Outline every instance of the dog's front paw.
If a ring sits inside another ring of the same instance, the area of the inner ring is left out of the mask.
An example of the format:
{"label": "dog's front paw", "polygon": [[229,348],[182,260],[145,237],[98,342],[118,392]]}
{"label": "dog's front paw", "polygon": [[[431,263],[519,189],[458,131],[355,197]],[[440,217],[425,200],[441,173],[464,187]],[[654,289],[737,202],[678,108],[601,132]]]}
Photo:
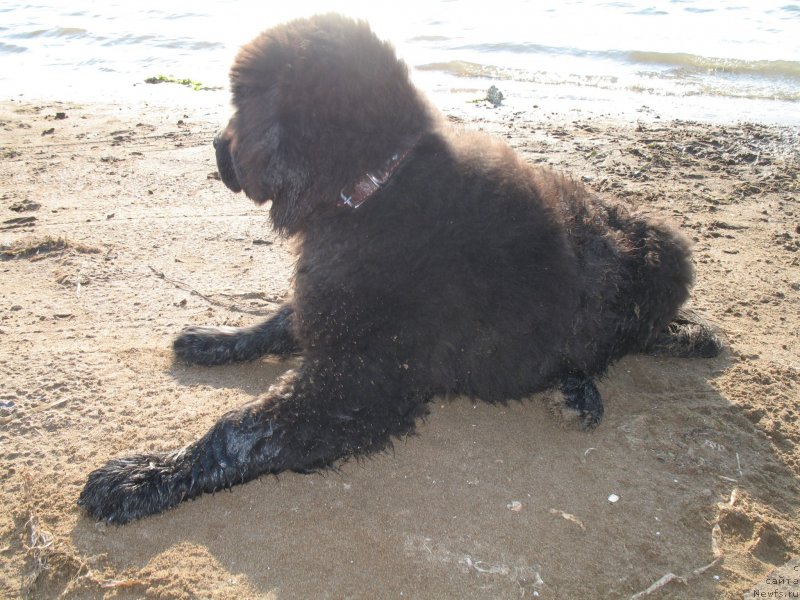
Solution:
{"label": "dog's front paw", "polygon": [[173,350],[178,357],[190,364],[217,365],[233,362],[236,358],[236,351],[237,343],[241,337],[241,329],[229,327],[190,327],[183,330],[173,342]]}
{"label": "dog's front paw", "polygon": [[187,496],[187,482],[180,475],[177,461],[174,454],[141,454],[110,461],[105,465],[91,473],[78,500],[78,505],[85,509],[88,514],[99,520],[122,524],[152,514],[160,512],[176,505]]}

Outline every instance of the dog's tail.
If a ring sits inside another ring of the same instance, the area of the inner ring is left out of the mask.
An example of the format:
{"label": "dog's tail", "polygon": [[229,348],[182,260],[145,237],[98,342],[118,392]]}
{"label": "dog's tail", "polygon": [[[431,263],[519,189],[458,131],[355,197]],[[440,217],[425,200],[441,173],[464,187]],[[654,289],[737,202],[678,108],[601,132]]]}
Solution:
{"label": "dog's tail", "polygon": [[[626,233],[632,250],[628,262],[631,285],[625,301],[633,301],[637,309],[634,330],[638,327],[637,344],[639,352],[661,356],[707,358],[719,355],[724,347],[720,329],[683,304],[688,298],[694,275],[690,257],[690,244],[688,239],[670,225],[649,219],[646,215],[626,215],[613,210],[610,214],[612,225]],[[670,315],[676,315],[668,321]]]}
{"label": "dog's tail", "polygon": [[642,351],[646,354],[684,358],[711,358],[719,355],[724,348],[724,344],[721,332],[717,327],[694,311],[683,307],[664,330],[650,340]]}

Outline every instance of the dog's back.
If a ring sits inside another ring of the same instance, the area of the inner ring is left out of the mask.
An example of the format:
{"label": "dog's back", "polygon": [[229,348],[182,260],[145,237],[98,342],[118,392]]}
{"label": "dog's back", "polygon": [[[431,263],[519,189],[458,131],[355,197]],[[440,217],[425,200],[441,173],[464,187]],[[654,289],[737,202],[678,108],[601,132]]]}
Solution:
{"label": "dog's back", "polygon": [[[335,346],[341,341],[357,339],[374,347],[371,354],[391,352],[399,365],[414,356],[413,370],[436,391],[467,394],[493,402],[523,396],[552,386],[566,370],[593,376],[602,374],[614,359],[643,347],[652,335],[667,325],[687,296],[692,277],[687,243],[676,231],[596,200],[580,185],[550,171],[529,167],[503,143],[478,134],[444,130],[423,137],[414,152],[414,157],[383,191],[356,210],[334,212],[319,221],[312,235],[304,237],[295,288],[295,308],[302,317],[300,337],[306,347]],[[320,290],[339,290],[334,300]]]}

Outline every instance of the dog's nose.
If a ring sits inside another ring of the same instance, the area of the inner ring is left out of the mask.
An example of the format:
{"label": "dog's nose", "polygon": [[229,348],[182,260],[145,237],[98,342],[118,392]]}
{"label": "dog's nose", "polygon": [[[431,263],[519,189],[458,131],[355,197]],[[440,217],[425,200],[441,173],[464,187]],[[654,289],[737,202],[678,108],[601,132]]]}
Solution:
{"label": "dog's nose", "polygon": [[224,133],[224,130],[220,130],[214,138],[213,141],[213,146],[216,151],[218,149],[220,144],[224,143],[221,139]]}
{"label": "dog's nose", "polygon": [[215,150],[218,169],[220,177],[225,185],[234,192],[240,192],[242,188],[237,175],[233,159],[230,150],[230,138],[223,129],[214,139],[213,144]]}

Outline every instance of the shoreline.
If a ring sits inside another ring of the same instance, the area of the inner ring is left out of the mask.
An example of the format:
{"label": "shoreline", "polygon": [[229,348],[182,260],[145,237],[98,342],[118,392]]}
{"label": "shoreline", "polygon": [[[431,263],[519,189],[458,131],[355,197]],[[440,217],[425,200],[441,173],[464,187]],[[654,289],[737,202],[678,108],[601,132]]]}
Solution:
{"label": "shoreline", "polygon": [[0,455],[0,502],[9,509],[0,518],[0,596],[103,598],[216,598],[405,597],[469,598],[521,596],[630,598],[670,573],[686,582],[668,581],[662,593],[671,598],[740,598],[754,588],[772,590],[767,576],[800,554],[800,130],[798,126],[674,121],[646,113],[636,120],[471,105],[447,114],[453,126],[477,128],[506,139],[528,161],[568,172],[593,191],[672,220],[693,240],[697,276],[690,304],[722,329],[730,349],[717,359],[691,361],[636,356],[623,359],[599,386],[607,401],[606,420],[590,435],[563,421],[547,394],[499,408],[463,399],[435,399],[417,437],[396,442],[394,451],[325,474],[266,477],[124,527],[94,524],[74,503],[88,471],[110,458],[136,450],[166,450],[200,436],[221,413],[254,398],[294,363],[273,360],[209,369],[172,364],[170,339],[187,324],[246,325],[274,311],[287,296],[293,265],[290,242],[274,237],[266,211],[227,191],[217,179],[211,139],[227,117],[227,105],[70,103],[0,100],[2,199],[0,203],[0,341]]}
{"label": "shoreline", "polygon": [[[800,127],[800,103],[785,100],[740,96],[694,95],[676,95],[652,93],[645,90],[615,89],[568,83],[555,85],[493,77],[460,77],[444,72],[409,66],[412,80],[441,111],[468,119],[481,118],[475,108],[491,86],[496,86],[505,94],[504,104],[496,111],[522,113],[531,121],[546,118],[562,120],[596,118],[619,121],[694,121],[711,124],[721,124],[751,122],[772,127]],[[176,83],[147,84],[146,80],[159,74],[152,72],[77,76],[54,68],[49,77],[32,80],[26,75],[24,79],[6,80],[8,89],[25,90],[13,97],[6,95],[0,101],[19,101],[33,103],[114,104],[144,108],[149,107],[172,108],[178,105],[227,120],[230,92],[226,84],[227,72],[222,80],[192,73],[165,73],[178,78],[199,79],[200,83],[215,88],[196,91]]]}

